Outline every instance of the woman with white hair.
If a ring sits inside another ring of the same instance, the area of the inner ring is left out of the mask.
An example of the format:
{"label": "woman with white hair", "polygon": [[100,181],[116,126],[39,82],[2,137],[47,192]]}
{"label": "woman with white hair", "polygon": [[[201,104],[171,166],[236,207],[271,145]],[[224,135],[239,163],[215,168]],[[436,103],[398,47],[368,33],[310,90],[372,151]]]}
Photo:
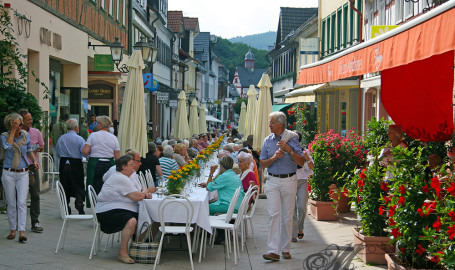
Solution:
{"label": "woman with white hair", "polygon": [[159,160],[164,178],[167,179],[171,175],[171,171],[179,170],[178,169],[179,167],[177,163],[173,158],[174,152],[172,146],[167,145],[163,147],[163,153],[162,151],[163,156]]}
{"label": "woman with white hair", "polygon": [[240,180],[242,181],[242,185],[245,192],[247,191],[250,185],[256,185],[256,177],[254,171],[250,169],[250,165],[253,161],[253,157],[250,153],[240,152],[237,157],[238,159],[238,165],[241,171],[239,175]]}
{"label": "woman with white hair", "polygon": [[[109,117],[105,116],[96,116],[97,126],[97,132],[93,132],[88,138],[86,143],[82,151],[83,154],[89,157],[87,168],[86,190],[88,190],[88,185],[92,185],[98,195],[101,190],[103,183],[102,176],[114,165],[114,160],[120,158],[120,147],[117,138],[109,132],[109,127],[112,126],[112,122]],[[87,200],[87,206],[90,207],[88,197]]]}

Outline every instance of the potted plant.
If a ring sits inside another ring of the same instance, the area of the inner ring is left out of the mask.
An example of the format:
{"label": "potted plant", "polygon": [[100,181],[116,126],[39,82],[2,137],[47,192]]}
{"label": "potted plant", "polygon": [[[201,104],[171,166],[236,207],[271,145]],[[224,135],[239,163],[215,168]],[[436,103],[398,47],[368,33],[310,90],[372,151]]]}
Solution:
{"label": "potted plant", "polygon": [[391,240],[387,237],[388,234],[386,230],[387,226],[386,222],[387,217],[384,211],[386,204],[382,199],[388,196],[388,190],[387,185],[384,181],[385,172],[383,167],[380,164],[380,155],[381,151],[388,141],[387,136],[387,128],[390,122],[383,119],[379,121],[373,118],[367,125],[367,130],[365,134],[365,145],[368,150],[368,164],[364,168],[356,170],[354,176],[349,179],[344,187],[345,192],[347,192],[352,200],[354,212],[357,214],[361,226],[357,228],[352,228],[354,236],[354,245],[358,246],[360,250],[357,255],[364,263],[386,264],[384,253],[392,251],[392,247],[387,243]]}
{"label": "potted plant", "polygon": [[[313,215],[316,210],[316,201],[325,202],[324,206],[329,202],[334,202],[330,195],[330,186],[335,184],[337,189],[343,187],[352,171],[356,168],[364,166],[365,162],[365,150],[361,138],[351,129],[345,136],[341,136],[330,130],[329,132],[316,135],[314,140],[309,146],[310,151],[314,160],[313,176],[309,180],[311,190],[310,197],[310,201]],[[344,196],[341,192],[337,191],[337,196]],[[339,197],[334,199],[339,200]],[[335,217],[331,219],[336,219],[336,215]]]}
{"label": "potted plant", "polygon": [[[389,196],[382,200],[388,205],[384,210],[388,216],[388,228],[392,241],[396,246],[396,250],[395,254],[386,254],[386,258],[390,268],[388,269],[406,269],[401,267],[409,267],[421,269],[437,269],[441,256],[429,253],[427,251],[437,238],[437,234],[431,235],[438,232],[442,226],[441,218],[435,212],[437,204],[434,200],[435,196],[442,196],[445,191],[441,187],[441,182],[436,178],[432,178],[426,169],[427,165],[428,156],[423,153],[428,152],[420,144],[419,146],[404,148],[400,146],[391,150],[395,161],[393,166],[389,167],[393,173],[393,180],[386,185],[389,190]],[[454,255],[450,254],[447,258]],[[445,225],[449,226],[450,222]],[[436,229],[431,232],[432,228]]]}

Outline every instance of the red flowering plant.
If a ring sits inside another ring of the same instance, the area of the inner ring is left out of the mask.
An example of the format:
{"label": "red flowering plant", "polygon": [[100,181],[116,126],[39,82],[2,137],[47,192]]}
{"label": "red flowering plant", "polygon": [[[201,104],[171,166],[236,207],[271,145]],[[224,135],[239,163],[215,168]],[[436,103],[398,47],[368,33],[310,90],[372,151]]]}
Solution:
{"label": "red flowering plant", "polygon": [[400,146],[391,149],[394,159],[394,164],[388,168],[393,172],[393,178],[386,184],[389,189],[389,195],[381,200],[387,205],[382,214],[387,215],[388,221],[388,229],[393,243],[396,244],[396,255],[401,264],[415,268],[422,268],[433,269],[436,265],[438,261],[435,259],[429,260],[427,256],[434,256],[425,251],[429,248],[430,240],[433,236],[425,236],[425,232],[433,229],[433,233],[437,230],[441,231],[440,225],[441,219],[435,214],[436,208],[435,202],[427,199],[441,195],[442,192],[435,179],[431,180],[431,173],[426,169],[428,157],[424,152],[428,152],[421,146],[404,148]]}
{"label": "red flowering plant", "polygon": [[312,103],[297,103],[287,111],[288,113],[288,128],[294,130],[301,132],[303,137],[303,142],[306,146],[312,141],[313,141],[317,132],[317,113],[316,106]]}
{"label": "red flowering plant", "polygon": [[430,242],[426,248],[421,246],[417,252],[422,255],[423,254],[429,256],[434,262],[439,264],[447,269],[455,269],[455,184],[452,177],[447,175],[446,171],[442,169],[439,174],[434,176],[431,180],[431,184],[427,184],[422,191],[428,195],[428,199],[422,203],[422,207],[417,210],[421,217],[426,216],[434,216],[431,221],[434,221],[432,225],[427,227],[423,232],[424,236],[422,239]]}
{"label": "red flowering plant", "polygon": [[365,156],[366,152],[361,137],[356,134],[354,130],[350,130],[344,137],[331,131],[316,135],[314,140],[310,143],[309,148],[314,161],[313,175],[309,180],[311,191],[310,195],[312,199],[320,201],[330,201],[329,186],[335,184],[338,188],[343,187],[352,171],[356,168],[364,167],[365,163]]}
{"label": "red flowering plant", "polygon": [[355,171],[354,176],[349,179],[344,187],[345,191],[351,199],[354,210],[358,217],[361,226],[357,231],[366,236],[387,236],[387,226],[386,222],[387,218],[385,212],[386,203],[382,199],[387,200],[389,187],[385,181],[384,183],[385,170],[380,164],[380,156],[382,148],[388,143],[387,130],[390,122],[383,119],[378,121],[373,117],[367,124],[367,129],[364,135],[364,142],[368,152],[366,166]]}

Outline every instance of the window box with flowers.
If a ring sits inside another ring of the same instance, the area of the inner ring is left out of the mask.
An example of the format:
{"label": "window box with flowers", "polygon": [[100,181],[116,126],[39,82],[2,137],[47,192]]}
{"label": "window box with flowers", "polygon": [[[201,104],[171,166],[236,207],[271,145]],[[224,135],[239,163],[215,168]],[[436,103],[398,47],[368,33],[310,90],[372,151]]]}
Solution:
{"label": "window box with flowers", "polygon": [[[342,188],[355,168],[363,167],[365,164],[365,150],[362,139],[352,129],[347,133],[345,137],[339,135],[330,130],[329,132],[316,135],[314,141],[309,146],[310,152],[314,160],[313,176],[309,180],[311,192],[309,197],[314,201],[319,201],[328,202],[333,201],[330,193],[330,186],[334,184],[338,188]],[[341,195],[341,191],[336,193]]]}

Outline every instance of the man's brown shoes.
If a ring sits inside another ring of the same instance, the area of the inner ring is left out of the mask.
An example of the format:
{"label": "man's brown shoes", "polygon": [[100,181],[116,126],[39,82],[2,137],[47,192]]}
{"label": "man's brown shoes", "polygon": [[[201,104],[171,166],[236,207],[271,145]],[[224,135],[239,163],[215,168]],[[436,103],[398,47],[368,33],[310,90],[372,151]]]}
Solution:
{"label": "man's brown shoes", "polygon": [[280,256],[276,254],[272,253],[267,253],[269,254],[263,254],[263,258],[266,260],[274,261],[278,261],[280,260]]}
{"label": "man's brown shoes", "polygon": [[282,255],[284,259],[291,259],[292,257],[290,253],[288,252],[282,252]]}

